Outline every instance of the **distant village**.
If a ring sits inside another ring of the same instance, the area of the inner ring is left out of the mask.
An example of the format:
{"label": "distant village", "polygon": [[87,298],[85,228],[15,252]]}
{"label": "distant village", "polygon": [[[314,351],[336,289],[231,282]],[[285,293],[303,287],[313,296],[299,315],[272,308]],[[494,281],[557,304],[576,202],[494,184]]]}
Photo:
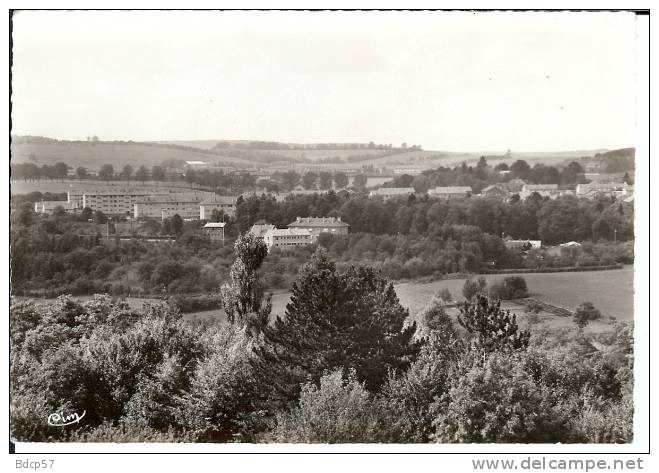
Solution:
{"label": "distant village", "polygon": [[[67,191],[67,201],[41,201],[34,204],[35,213],[50,214],[58,210],[68,213],[78,213],[87,208],[94,212],[101,212],[112,219],[132,221],[147,218],[166,220],[176,215],[187,221],[196,220],[207,221],[203,228],[210,240],[223,242],[225,222],[212,222],[214,214],[229,218],[235,216],[238,199],[262,194],[253,191],[237,196],[222,196],[206,191],[182,191],[149,187],[118,187],[111,189],[80,189]],[[602,195],[611,196],[626,202],[634,202],[634,187],[623,182],[595,182],[587,184],[578,184],[574,190],[559,189],[558,184],[529,184],[521,179],[513,179],[508,182],[486,186],[479,194],[474,194],[470,186],[440,186],[429,189],[426,193],[419,193],[412,187],[383,187],[370,191],[369,198],[386,200],[411,197],[449,200],[453,199],[476,198],[498,199],[504,201],[515,199],[526,200],[535,194],[543,198],[555,199],[565,195],[573,195],[579,198],[593,199]],[[348,234],[350,226],[339,217],[317,216],[301,216],[284,228],[278,228],[266,222],[260,222],[252,226],[250,232],[263,239],[268,248],[293,248],[315,243],[321,233],[340,235]],[[304,189],[300,187],[288,192],[264,193],[281,202],[290,196],[329,192]],[[508,239],[505,244],[510,248],[535,248],[541,246],[539,241],[521,241]]]}

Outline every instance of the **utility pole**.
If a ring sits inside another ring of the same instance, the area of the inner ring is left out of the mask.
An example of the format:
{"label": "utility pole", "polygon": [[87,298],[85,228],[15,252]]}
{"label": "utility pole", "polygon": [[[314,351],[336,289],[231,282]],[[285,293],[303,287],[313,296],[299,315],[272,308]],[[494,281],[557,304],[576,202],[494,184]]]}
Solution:
{"label": "utility pole", "polygon": [[617,242],[617,228],[618,227],[614,228],[614,243]]}

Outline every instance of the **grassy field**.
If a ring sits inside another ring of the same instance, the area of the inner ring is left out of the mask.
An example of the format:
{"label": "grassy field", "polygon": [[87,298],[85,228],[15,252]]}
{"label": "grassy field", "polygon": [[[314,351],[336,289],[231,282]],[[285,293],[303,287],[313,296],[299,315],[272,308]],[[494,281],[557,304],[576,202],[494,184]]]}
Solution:
{"label": "grassy field", "polygon": [[[414,166],[412,165],[429,165],[429,163],[439,162],[443,165],[447,165],[455,163],[459,163],[466,160],[478,159],[478,155],[466,153],[446,153],[439,151],[433,151],[421,150],[419,151],[409,151],[402,153],[389,156],[379,157],[375,157],[372,159],[362,161],[359,163],[364,165],[373,164],[374,166],[381,165],[387,165],[403,167],[406,165]],[[437,159],[431,161],[424,159],[432,156],[437,156]]]}
{"label": "grassy field", "polygon": [[274,153],[293,158],[301,158],[303,157],[311,160],[315,160],[337,156],[343,158],[350,156],[361,155],[372,155],[375,157],[387,151],[388,150],[368,149],[332,149],[322,150],[324,149],[316,150],[312,149],[310,150],[294,149],[292,150],[271,150]]}
{"label": "grassy field", "polygon": [[[531,296],[548,303],[573,310],[581,303],[585,301],[593,302],[605,317],[613,316],[620,320],[633,320],[633,267],[628,266],[618,270],[583,272],[520,274],[525,278]],[[401,302],[415,312],[421,309],[433,294],[444,288],[448,289],[456,300],[463,300],[462,294],[463,278],[454,280],[438,281],[425,284],[413,283],[404,283],[396,285],[396,290]],[[486,275],[488,283],[509,275]]]}
{"label": "grassy field", "polygon": [[[365,148],[361,149],[340,148],[342,149],[252,149],[255,151],[265,153],[271,153],[293,158],[300,158],[304,157],[308,159],[315,160],[324,158],[337,156],[343,158],[356,155],[371,155],[375,156],[380,155],[391,150],[373,149]],[[195,140],[191,141],[163,141],[158,143],[179,145],[193,147],[207,150],[212,148],[221,140]],[[225,150],[230,154],[230,149]]]}
{"label": "grassy field", "polygon": [[[531,296],[548,303],[573,310],[584,301],[593,302],[602,313],[603,320],[591,324],[594,330],[603,329],[609,322],[608,317],[613,317],[621,321],[630,321],[634,319],[633,298],[633,280],[634,276],[633,267],[629,266],[618,270],[584,272],[524,274]],[[461,293],[464,279],[456,279],[426,283],[407,282],[395,284],[395,289],[402,305],[410,310],[410,314],[415,314],[422,310],[435,294],[443,288],[447,288],[456,300],[464,300]],[[282,315],[290,297],[290,293],[280,293],[273,296],[273,314]],[[565,326],[572,325],[572,319],[553,316],[541,312],[543,319],[555,326]],[[187,319],[192,320],[196,318],[219,317],[223,319],[225,314],[220,310],[213,310],[185,315]],[[504,303],[504,307],[523,316],[523,307],[510,303]],[[488,283],[505,276],[486,275]]]}
{"label": "grassy field", "polygon": [[103,164],[110,163],[118,170],[128,163],[136,169],[142,165],[149,167],[160,164],[164,161],[170,159],[178,159],[186,161],[192,161],[197,160],[211,162],[220,162],[224,165],[234,165],[240,167],[252,167],[252,162],[239,158],[226,158],[199,150],[200,151],[174,149],[161,146],[152,146],[136,144],[98,144],[94,145],[69,143],[61,144],[13,144],[11,148],[11,154],[13,162],[21,163],[28,162],[31,154],[36,156],[37,164],[53,164],[60,161],[64,162],[73,167],[84,166],[91,170],[98,170]]}
{"label": "grassy field", "polygon": [[[42,192],[60,193],[76,189],[109,189],[119,187],[143,188],[142,187],[165,189],[169,189],[177,191],[188,191],[193,189],[186,183],[157,183],[154,181],[146,181],[143,187],[141,182],[129,181],[114,181],[110,183],[103,181],[90,180],[80,181],[76,180],[48,181],[45,180],[32,182],[20,180],[11,180],[11,194],[19,195],[37,191]],[[387,182],[391,181],[394,177],[368,177],[366,187],[379,186]],[[350,177],[348,182],[353,183],[354,177]],[[194,189],[199,189],[196,185]]]}
{"label": "grassy field", "polygon": [[214,148],[221,140],[181,140],[179,141],[175,140],[173,141],[156,141],[155,143],[163,144],[167,144],[197,148],[207,150]]}
{"label": "grassy field", "polygon": [[[610,316],[622,321],[630,321],[634,319],[633,298],[634,294],[633,285],[634,274],[633,267],[628,266],[619,270],[583,272],[524,274],[531,296],[551,304],[560,306],[573,310],[581,303],[587,301],[592,302],[602,313],[602,319],[591,323],[588,330],[595,331],[605,330],[611,323]],[[439,290],[444,288],[449,289],[455,300],[463,300],[461,290],[465,280],[458,279],[425,283],[405,282],[394,285],[402,305],[408,308],[412,316],[422,310]],[[185,320],[207,319],[224,320],[226,314],[220,309],[184,314]],[[273,316],[284,314],[286,305],[291,297],[289,292],[273,294]],[[567,317],[559,317],[543,312],[539,314],[542,320],[554,327],[573,326],[572,320]],[[518,314],[523,326],[526,319],[523,307],[510,303],[505,303],[501,306]],[[135,308],[141,308],[146,299],[128,298],[128,302]],[[488,275],[486,278],[490,284],[494,279],[505,277]],[[456,316],[457,309],[450,309],[449,314]],[[78,299],[85,300],[92,296],[85,296]]]}
{"label": "grassy field", "polygon": [[178,191],[187,191],[191,190],[190,185],[183,183],[157,183],[154,181],[146,181],[143,187],[142,182],[130,181],[113,181],[109,183],[104,181],[87,180],[83,181],[74,180],[52,181],[43,180],[34,182],[18,180],[12,180],[10,183],[12,194],[25,194],[36,191],[43,192],[59,193],[77,189],[87,189],[91,188],[99,190],[117,188],[124,188],[128,187],[133,188],[168,189]]}
{"label": "grassy field", "polygon": [[[104,164],[111,163],[118,170],[128,163],[136,168],[142,165],[149,167],[161,164],[164,160],[175,159],[186,161],[199,160],[242,169],[251,168],[268,168],[263,163],[255,163],[247,159],[231,156],[231,150],[225,150],[225,157],[208,152],[217,142],[217,140],[175,142],[180,145],[197,147],[197,149],[177,149],[164,146],[133,143],[118,144],[101,142],[96,144],[80,143],[23,143],[13,144],[11,148],[11,159],[17,163],[29,162],[31,154],[35,156],[37,165],[64,162],[73,167],[83,166],[96,171]],[[337,149],[335,150],[253,150],[259,152],[280,154],[292,158],[304,157],[313,160],[336,156],[345,157],[355,155],[373,155],[372,159],[351,163],[324,163],[319,165],[330,171],[343,168],[360,169],[363,165],[384,166],[391,168],[417,168],[432,169],[441,166],[454,166],[466,161],[470,165],[475,164],[481,155],[503,155],[503,152],[488,153],[482,152],[448,152],[425,150],[418,151],[412,150],[390,156],[380,156],[388,150],[368,149]],[[595,151],[577,151],[573,152],[538,153],[515,153],[509,158],[490,158],[489,162],[493,165],[503,161],[511,163],[518,159],[525,159],[532,165],[539,162],[546,164],[558,164],[577,157],[593,155]],[[304,168],[304,163],[298,163],[296,167]],[[437,158],[429,160],[432,155]]]}

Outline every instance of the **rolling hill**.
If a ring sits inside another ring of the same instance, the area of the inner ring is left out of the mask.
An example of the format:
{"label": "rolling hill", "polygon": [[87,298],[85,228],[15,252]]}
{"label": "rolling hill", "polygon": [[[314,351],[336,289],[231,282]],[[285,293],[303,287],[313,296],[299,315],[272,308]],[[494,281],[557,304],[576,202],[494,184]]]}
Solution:
{"label": "rolling hill", "polygon": [[275,143],[233,140],[199,140],[148,142],[116,141],[67,141],[35,136],[12,136],[11,158],[15,163],[34,162],[39,165],[55,163],[61,161],[72,167],[84,166],[91,170],[98,170],[103,164],[110,163],[118,170],[128,163],[135,168],[143,165],[151,167],[169,160],[190,161],[203,161],[220,166],[247,169],[276,167],[280,169],[292,167],[301,171],[311,164],[315,168],[332,170],[348,168],[359,169],[364,165],[377,167],[398,168],[435,168],[441,166],[453,166],[463,162],[473,164],[484,154],[493,165],[503,161],[510,163],[518,159],[525,159],[529,164],[542,163],[550,165],[563,164],[568,160],[584,157],[598,157],[603,161],[628,161],[629,149],[612,151],[602,150],[588,150],[553,152],[514,152],[508,157],[502,152],[461,152],[402,149],[354,148],[351,144],[297,144]]}
{"label": "rolling hill", "polygon": [[85,142],[68,142],[44,143],[20,142],[11,144],[11,159],[17,163],[21,163],[33,161],[40,165],[45,164],[53,164],[59,161],[65,162],[73,167],[83,166],[93,170],[98,170],[103,164],[110,163],[118,170],[128,163],[135,168],[144,165],[148,167],[162,164],[165,160],[175,159],[186,161],[204,161],[216,163],[223,166],[232,166],[240,168],[250,168],[255,166],[248,160],[236,157],[224,157],[201,149],[181,148],[141,143],[116,142],[99,142],[94,144]]}

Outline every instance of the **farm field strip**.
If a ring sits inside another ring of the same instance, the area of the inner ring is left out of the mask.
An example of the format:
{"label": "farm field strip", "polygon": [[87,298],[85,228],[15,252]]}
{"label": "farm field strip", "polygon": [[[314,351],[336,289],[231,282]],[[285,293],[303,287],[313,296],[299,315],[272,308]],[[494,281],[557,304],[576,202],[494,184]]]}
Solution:
{"label": "farm field strip", "polygon": [[77,180],[49,181],[34,181],[12,180],[10,183],[12,194],[25,194],[36,191],[41,192],[60,193],[80,189],[95,189],[100,190],[122,188],[173,190],[180,192],[191,192],[197,190],[206,190],[196,187],[191,187],[187,184],[183,182],[176,183],[164,182],[146,181],[144,185],[138,181],[115,181],[109,182],[93,180],[87,180],[81,181]]}
{"label": "farm field strip", "polygon": [[[621,321],[632,321],[634,317],[633,305],[633,285],[634,273],[632,265],[619,270],[597,271],[581,273],[544,273],[524,274],[531,296],[549,303],[572,309],[585,301],[593,302],[602,313],[604,320],[611,316]],[[457,279],[422,283],[406,282],[393,285],[402,304],[410,310],[411,315],[419,313],[440,289],[447,288],[456,300],[464,300],[461,293],[464,279]],[[283,315],[291,294],[287,292],[273,294],[272,300],[272,316]],[[223,310],[216,309],[184,314],[184,318],[188,320],[225,317]],[[545,319],[553,326],[572,326],[571,318],[546,315]],[[135,308],[139,308],[149,299],[126,298],[130,305]],[[503,302],[502,306],[514,312],[522,313],[522,308],[512,303]],[[502,276],[496,275],[485,275],[488,284]],[[605,326],[608,320],[597,321],[596,326]],[[92,296],[81,296],[76,299],[87,300]]]}
{"label": "farm field strip", "polygon": [[190,160],[199,160],[213,162],[233,163],[243,167],[251,167],[255,164],[243,158],[233,157],[228,158],[210,153],[203,150],[190,150],[170,148],[163,146],[153,146],[134,144],[99,144],[95,145],[77,144],[14,144],[11,148],[11,160],[19,163],[28,162],[30,154],[34,153],[38,161],[38,165],[45,164],[53,164],[59,161],[64,162],[73,167],[84,166],[97,171],[104,163],[111,163],[120,170],[124,164],[129,164],[136,168],[142,165],[148,166],[159,165],[164,161],[169,159]]}
{"label": "farm field strip", "polygon": [[[585,301],[593,302],[605,318],[612,316],[622,321],[630,321],[634,319],[633,286],[634,270],[629,266],[619,270],[597,271],[582,273],[538,273],[521,275],[526,279],[531,296],[548,303],[568,308],[572,310]],[[440,289],[447,288],[456,300],[462,301],[462,287],[465,279],[457,279],[422,283],[406,282],[393,285],[402,304],[410,310],[410,314],[414,315],[424,308],[431,299]],[[290,293],[280,293],[272,295],[273,315],[282,315],[290,298]],[[191,319],[198,317],[225,317],[220,309],[196,313],[186,314],[186,318]],[[547,315],[547,319],[551,320],[553,325],[572,325],[572,319]],[[521,312],[521,308],[509,303],[504,303],[503,306],[517,312]],[[489,284],[502,275],[487,275],[485,277]]]}
{"label": "farm field strip", "polygon": [[[602,271],[559,273],[542,273],[518,274],[525,278],[531,296],[548,303],[573,310],[581,303],[586,301],[593,302],[605,317],[613,316],[620,320],[633,320],[633,283],[634,273],[632,265],[622,269]],[[441,289],[447,288],[456,300],[463,300],[462,293],[463,279],[434,281],[430,283],[403,283],[396,285],[396,290],[401,302],[413,312],[421,310],[430,297]],[[488,283],[511,275],[484,275]]]}

